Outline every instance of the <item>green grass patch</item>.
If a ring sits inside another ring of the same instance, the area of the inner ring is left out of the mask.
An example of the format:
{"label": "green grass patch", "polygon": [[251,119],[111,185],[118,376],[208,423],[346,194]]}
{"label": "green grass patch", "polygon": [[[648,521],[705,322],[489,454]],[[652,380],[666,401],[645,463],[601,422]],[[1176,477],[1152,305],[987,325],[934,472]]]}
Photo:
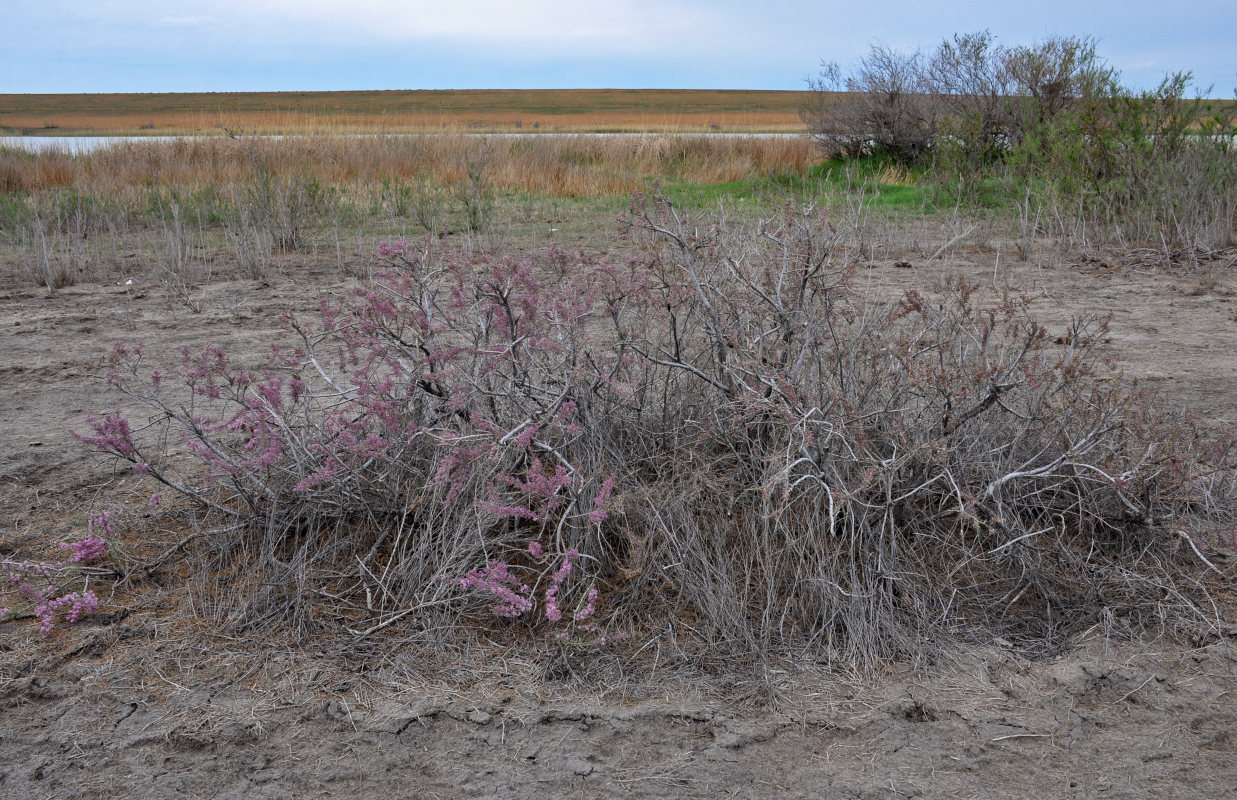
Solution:
{"label": "green grass patch", "polygon": [[[870,208],[891,211],[913,211],[919,213],[931,213],[953,203],[945,202],[939,187],[931,184],[923,170],[909,170],[885,158],[869,157],[860,159],[836,159],[820,163],[803,172],[787,172],[735,181],[707,184],[662,180],[663,191],[678,202],[694,208],[716,207],[720,203],[727,205],[744,203],[783,202],[788,196],[803,202],[826,204],[861,192]],[[649,176],[647,183],[651,190],[655,179]]]}

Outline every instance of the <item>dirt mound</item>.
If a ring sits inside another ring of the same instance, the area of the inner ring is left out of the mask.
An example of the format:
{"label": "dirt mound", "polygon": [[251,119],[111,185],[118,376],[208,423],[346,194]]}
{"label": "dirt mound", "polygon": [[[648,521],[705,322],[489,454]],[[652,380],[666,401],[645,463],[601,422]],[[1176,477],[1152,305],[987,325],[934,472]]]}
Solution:
{"label": "dirt mound", "polygon": [[[583,690],[513,672],[473,690],[452,691],[409,673],[357,674],[301,651],[231,648],[231,658],[194,664],[185,640],[173,642],[153,623],[79,627],[60,637],[58,656],[9,665],[2,685],[5,763],[0,770],[0,794],[10,798],[576,797],[1076,797],[1222,797],[1231,792],[1237,719],[1237,644],[1232,639],[1193,651],[1156,653],[1097,641],[1052,661],[1029,662],[1001,648],[975,649],[953,666],[927,674],[904,671],[860,684],[809,672],[775,678],[776,701],[735,701],[735,689],[708,681],[643,683],[639,700],[597,686]],[[120,666],[116,659],[132,653],[138,641],[146,659]]]}

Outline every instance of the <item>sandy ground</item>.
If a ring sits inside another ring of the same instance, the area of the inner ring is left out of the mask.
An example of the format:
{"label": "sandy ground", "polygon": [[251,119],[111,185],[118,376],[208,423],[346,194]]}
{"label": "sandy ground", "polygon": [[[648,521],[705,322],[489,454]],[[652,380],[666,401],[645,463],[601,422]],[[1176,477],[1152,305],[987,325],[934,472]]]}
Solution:
{"label": "sandy ground", "polygon": [[[483,683],[427,677],[412,659],[371,642],[364,659],[333,641],[300,645],[231,639],[172,609],[176,586],[138,582],[107,595],[101,612],[40,640],[30,621],[0,624],[0,798],[631,797],[824,797],[828,798],[1029,797],[1237,798],[1237,625],[1232,604],[1219,608],[1223,636],[1195,643],[1082,641],[1056,659],[1033,661],[998,645],[972,647],[950,663],[917,670],[893,666],[882,676],[860,679],[817,672],[639,679],[592,686],[517,660],[489,665]],[[272,282],[219,281],[194,291],[195,313],[156,281],[69,287],[50,295],[13,277],[0,282],[0,555],[35,558],[61,539],[81,535],[86,510],[104,494],[134,519],[149,490],[137,478],[118,476],[71,438],[85,412],[127,407],[101,380],[112,340],[143,339],[154,359],[185,342],[212,340],[230,350],[256,347],[283,335],[280,313],[314,308],[314,298],[349,284],[326,265],[290,265]],[[1187,408],[1212,425],[1237,422],[1237,284],[1231,264],[1185,272],[1108,257],[996,262],[994,250],[978,249],[935,262],[903,256],[874,262],[863,276],[882,295],[910,287],[931,290],[958,273],[987,286],[1016,286],[1035,297],[1038,317],[1055,332],[1086,311],[1112,312],[1112,348],[1129,376],[1156,386],[1165,403]],[[1237,559],[1217,555],[1222,603],[1237,571]],[[160,519],[148,515],[142,535],[159,536]]]}

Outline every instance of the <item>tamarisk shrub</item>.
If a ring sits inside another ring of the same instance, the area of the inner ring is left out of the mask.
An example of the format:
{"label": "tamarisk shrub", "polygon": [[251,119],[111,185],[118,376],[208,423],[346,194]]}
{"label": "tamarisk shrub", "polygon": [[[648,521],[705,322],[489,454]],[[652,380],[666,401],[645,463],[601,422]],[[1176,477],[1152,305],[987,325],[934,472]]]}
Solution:
{"label": "tamarisk shrub", "polygon": [[154,422],[139,431],[116,414],[89,418],[84,441],[144,472],[197,506],[196,530],[161,558],[191,548],[238,626],[286,624],[303,631],[332,620],[366,635],[400,620],[426,631],[466,617],[513,630],[546,630],[587,606],[587,624],[637,631],[675,629],[674,643],[690,658],[741,652],[834,659],[853,665],[928,654],[949,638],[999,635],[1035,651],[1101,622],[1113,633],[1206,627],[1198,575],[1217,532],[1235,518],[1232,444],[1158,413],[1147,397],[1115,380],[1101,358],[1105,320],[1080,318],[1063,337],[1049,337],[1018,294],[987,295],[962,281],[932,300],[915,292],[883,304],[857,290],[848,257],[855,232],[813,209],[790,208],[752,232],[686,218],[666,198],[637,196],[623,221],[622,258],[599,259],[552,249],[535,256],[430,256],[403,243],[382,243],[373,254],[387,270],[360,290],[322,301],[317,322],[288,319],[297,344],[272,347],[264,366],[244,367],[212,344],[183,348],[177,365],[148,369],[140,344],[116,346],[113,384],[152,407]]}

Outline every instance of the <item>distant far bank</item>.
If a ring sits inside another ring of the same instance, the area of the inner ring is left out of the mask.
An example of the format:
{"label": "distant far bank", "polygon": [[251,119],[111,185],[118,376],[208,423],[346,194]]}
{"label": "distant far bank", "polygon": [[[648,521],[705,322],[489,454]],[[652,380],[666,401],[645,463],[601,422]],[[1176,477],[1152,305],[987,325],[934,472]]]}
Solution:
{"label": "distant far bank", "polygon": [[717,90],[580,90],[429,90],[104,94],[0,94],[0,135],[193,135],[228,130],[253,134],[415,133],[460,130],[479,132],[569,133],[598,132],[711,132],[790,133],[804,130],[798,113],[811,94],[805,91]]}

